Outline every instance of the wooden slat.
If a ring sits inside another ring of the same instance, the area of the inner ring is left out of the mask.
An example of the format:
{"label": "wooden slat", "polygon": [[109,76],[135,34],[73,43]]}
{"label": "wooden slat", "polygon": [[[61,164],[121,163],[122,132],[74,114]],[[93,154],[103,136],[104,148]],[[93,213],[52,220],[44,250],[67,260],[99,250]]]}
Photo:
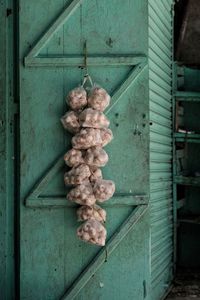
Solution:
{"label": "wooden slat", "polygon": [[[55,57],[57,56],[31,57],[28,56],[24,58],[24,63],[26,67],[80,67],[84,67],[85,65],[84,58],[83,56],[79,56],[73,57],[74,56],[69,56]],[[133,54],[129,55],[121,54],[122,55],[102,56],[104,55],[88,56],[87,61],[87,66],[131,66],[136,65],[144,61],[145,59],[144,55],[138,54]]]}
{"label": "wooden slat", "polygon": [[[67,201],[66,197],[56,197],[50,196],[52,197],[45,196],[47,197],[42,196],[44,197],[32,198],[28,198],[26,201],[26,207],[35,208],[62,208],[66,207],[71,208],[77,207],[78,205],[69,201]],[[102,207],[116,207],[135,206],[148,203],[148,196],[146,195],[131,195],[127,193],[128,194],[117,194],[113,196],[113,198],[106,202],[101,204]]]}

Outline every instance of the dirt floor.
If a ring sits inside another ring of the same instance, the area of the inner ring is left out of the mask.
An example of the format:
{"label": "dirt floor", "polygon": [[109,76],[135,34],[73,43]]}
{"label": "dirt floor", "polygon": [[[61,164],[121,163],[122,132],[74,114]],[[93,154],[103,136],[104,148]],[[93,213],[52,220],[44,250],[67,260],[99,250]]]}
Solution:
{"label": "dirt floor", "polygon": [[195,300],[200,300],[200,270],[189,270],[182,269],[177,272],[177,275],[173,283],[174,284],[173,288],[170,293],[166,299],[167,300],[192,300],[197,299]]}

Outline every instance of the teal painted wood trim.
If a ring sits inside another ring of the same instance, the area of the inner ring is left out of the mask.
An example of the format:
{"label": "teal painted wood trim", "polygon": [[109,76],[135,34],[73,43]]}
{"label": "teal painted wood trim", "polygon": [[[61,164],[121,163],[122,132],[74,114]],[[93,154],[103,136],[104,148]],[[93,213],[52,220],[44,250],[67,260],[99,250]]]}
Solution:
{"label": "teal painted wood trim", "polygon": [[[35,186],[31,192],[25,200],[25,205],[29,207],[33,207],[35,201],[35,205],[39,206],[40,207],[46,207],[50,205],[52,208],[55,207],[55,198],[54,200],[54,204],[51,199],[50,201],[48,196],[45,200],[40,197],[39,199],[39,197],[45,189],[50,180],[54,177],[59,170],[63,167],[64,163],[63,158],[64,153],[56,160],[47,172]],[[134,67],[133,69],[130,73],[127,78],[120,86],[117,90],[112,97],[112,99],[111,106],[107,109],[105,113],[108,114],[118,102],[123,94],[126,92],[129,87],[137,81],[142,72],[147,66],[147,62],[145,59],[145,62]],[[128,206],[131,200],[132,205],[136,205],[137,201],[133,199],[133,201],[128,197],[126,197],[127,204]],[[62,207],[63,205],[63,199],[58,199],[56,207]],[[121,205],[120,202],[117,204]],[[123,199],[124,203],[126,202]]]}
{"label": "teal painted wood trim", "polygon": [[108,114],[118,102],[119,101],[121,97],[134,82],[138,80],[137,79],[141,74],[143,70],[147,67],[147,62],[145,62],[143,63],[138,65],[134,68],[133,69],[126,80],[121,85],[119,88],[112,97],[112,101],[110,106],[106,111],[105,113]]}
{"label": "teal painted wood trim", "polygon": [[193,177],[179,176],[175,176],[174,181],[177,184],[185,185],[194,186],[200,187],[200,177]]}
{"label": "teal painted wood trim", "polygon": [[[71,202],[66,199],[66,196],[60,197],[56,197],[50,196],[52,197],[45,196],[41,196],[43,197],[38,197],[37,199],[33,199],[29,198],[26,202],[26,206],[32,208],[63,208],[65,207],[70,208],[74,208],[79,206]],[[117,193],[109,201],[101,204],[102,207],[109,207],[107,208],[113,207],[117,207],[134,206],[148,204],[148,199],[150,198],[146,195],[139,195],[121,194],[121,195]]]}
{"label": "teal painted wood trim", "polygon": [[33,57],[37,56],[41,49],[43,48],[53,35],[53,34],[59,30],[59,29],[68,19],[81,4],[82,2],[82,0],[73,0],[71,4],[67,6],[54,22],[51,25],[47,31],[46,29],[46,31],[35,45],[31,50],[27,56],[27,58],[29,57]]}
{"label": "teal painted wood trim", "polygon": [[190,92],[176,91],[175,94],[176,100],[179,101],[197,102],[200,102],[200,93],[196,92]]}
{"label": "teal painted wood trim", "polygon": [[177,139],[175,140],[180,139],[186,142],[187,141],[189,142],[191,140],[197,140],[197,143],[199,139],[200,141],[200,134],[196,134],[180,133],[176,133],[178,132],[174,133],[174,138]]}
{"label": "teal painted wood trim", "polygon": [[14,299],[15,295],[14,279],[15,275],[14,268],[14,190],[14,166],[13,159],[14,153],[13,149],[14,147],[13,138],[14,116],[13,93],[13,28],[13,15],[6,17],[7,9],[8,7],[13,10],[13,1],[3,0],[0,3],[0,81],[0,298],[5,300]]}
{"label": "teal painted wood trim", "polygon": [[54,162],[50,168],[37,184],[35,186],[30,194],[27,198],[26,201],[31,200],[37,199],[39,196],[45,189],[49,182],[58,172],[64,165],[64,161],[63,156],[65,154],[63,154]]}
{"label": "teal painted wood trim", "polygon": [[191,143],[196,143],[196,144],[200,143],[200,139],[198,138],[199,139],[184,137],[179,137],[175,138],[176,140],[176,142]]}
{"label": "teal painted wood trim", "polygon": [[69,290],[67,290],[65,294],[61,297],[61,300],[71,300],[75,298],[91,278],[106,261],[107,259],[117,247],[120,243],[125,237],[134,227],[136,225],[147,210],[148,206],[147,205],[143,205],[136,208],[124,222],[117,230],[111,238],[107,243],[105,247],[100,250],[100,251],[94,259],[88,266],[85,270],[75,281]]}
{"label": "teal painted wood trim", "polygon": [[[84,67],[85,65],[83,56],[77,56],[75,57],[71,56],[55,57],[57,56],[45,57],[28,57],[30,56],[24,58],[24,63],[26,67],[80,67]],[[125,55],[121,54],[123,55],[112,55],[108,56],[102,55],[88,56],[87,61],[87,65],[90,66],[121,66],[136,65],[144,61],[146,56],[139,54]]]}

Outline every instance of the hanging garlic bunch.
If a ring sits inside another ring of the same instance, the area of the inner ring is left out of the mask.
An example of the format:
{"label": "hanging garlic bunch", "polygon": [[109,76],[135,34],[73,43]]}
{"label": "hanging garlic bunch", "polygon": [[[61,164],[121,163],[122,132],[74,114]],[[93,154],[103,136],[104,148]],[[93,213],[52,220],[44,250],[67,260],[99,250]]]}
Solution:
{"label": "hanging garlic bunch", "polygon": [[64,178],[65,185],[73,187],[67,195],[67,200],[81,205],[77,211],[78,221],[86,221],[77,230],[77,236],[82,240],[89,243],[101,246],[105,246],[106,236],[106,230],[103,224],[106,220],[106,211],[96,204],[96,201],[100,203],[106,201],[112,197],[115,191],[115,184],[110,180],[106,180],[102,178],[102,173],[100,167],[105,166],[109,159],[107,154],[103,147],[109,143],[113,137],[112,131],[108,127],[110,123],[103,112],[110,103],[110,97],[106,91],[100,87],[93,87],[88,94],[82,86],[74,89],[69,93],[66,100],[69,106],[72,110],[67,112],[61,119],[64,128],[74,135],[72,139],[72,149],[67,152],[64,156],[64,160],[67,166],[71,167],[71,170],[65,173]]}

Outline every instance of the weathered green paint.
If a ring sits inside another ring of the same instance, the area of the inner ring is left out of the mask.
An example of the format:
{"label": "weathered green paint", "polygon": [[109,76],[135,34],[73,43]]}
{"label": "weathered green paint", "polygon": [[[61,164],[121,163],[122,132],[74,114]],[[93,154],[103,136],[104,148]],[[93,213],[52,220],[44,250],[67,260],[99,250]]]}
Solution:
{"label": "weathered green paint", "polygon": [[[41,57],[25,58],[25,66],[34,67],[78,67],[85,67],[84,56],[76,57],[60,57],[50,56],[48,57]],[[125,66],[134,66],[139,63],[143,60],[145,60],[144,56],[138,55],[130,55],[118,56],[120,55],[107,56],[95,55],[94,57],[90,56],[87,57],[87,65],[90,66],[120,66],[118,65]]]}
{"label": "weathered green paint", "polygon": [[[149,169],[148,86],[148,70],[147,65],[148,9],[147,1],[129,1],[125,3],[115,0],[110,4],[106,1],[94,2],[89,0],[77,1],[35,1],[34,3],[20,0],[21,9],[19,17],[20,35],[20,75],[21,103],[20,118],[21,140],[21,241],[21,260],[20,275],[22,299],[59,299],[66,291],[67,299],[126,299],[149,299],[149,221],[148,210],[139,222],[139,218],[146,210],[149,197]],[[108,215],[107,227],[108,234],[107,255],[111,254],[105,264],[105,250],[85,244],[77,239],[75,233],[77,227],[75,207],[64,203],[64,196],[67,192],[63,183],[63,163],[60,154],[70,148],[71,136],[63,131],[59,119],[66,109],[65,96],[69,90],[80,83],[84,74],[80,67],[84,66],[83,46],[87,39],[89,73],[95,81],[107,89],[112,96],[112,103],[107,112],[111,121],[111,128],[115,137],[112,143],[106,147],[110,157],[109,163],[103,170],[105,178],[112,178],[116,183],[117,191],[110,203],[105,204]],[[85,270],[84,275],[79,275]]]}
{"label": "weathered green paint", "polygon": [[64,295],[61,299],[66,300],[71,300],[75,298],[91,278],[104,263],[106,263],[109,258],[110,255],[129,232],[138,222],[147,210],[147,206],[146,205],[142,205],[134,210],[133,211],[123,224],[117,230],[107,243],[105,247],[101,250],[95,258],[80,275],[80,277],[74,282],[72,286]]}
{"label": "weathered green paint", "polygon": [[[173,229],[171,191],[172,184],[169,163],[171,156],[171,57],[172,47],[171,0],[162,1],[130,0],[123,2],[116,0],[109,1],[75,0],[40,0],[32,1],[19,0],[19,31],[20,151],[20,187],[20,199],[15,199],[20,207],[20,267],[17,271],[20,277],[20,289],[21,299],[59,299],[64,295],[64,299],[120,299],[155,300],[164,294],[171,279],[172,243],[172,233]],[[107,109],[115,139],[107,148],[110,158],[109,164],[103,169],[105,178],[113,179],[116,183],[117,191],[113,198],[105,205],[108,215],[107,227],[108,231],[108,245],[99,251],[98,247],[87,245],[78,240],[75,235],[77,225],[74,206],[64,200],[66,192],[63,182],[63,164],[61,153],[69,149],[71,136],[63,131],[59,121],[60,116],[66,111],[65,98],[68,91],[80,83],[85,72],[83,69],[85,61],[83,46],[87,39],[89,73],[95,81],[107,89],[112,96],[112,105]],[[3,212],[0,224],[8,230],[0,232],[3,247],[0,248],[3,275],[0,279],[0,288],[6,286],[3,291],[6,299],[11,299],[13,290],[11,278],[13,274],[12,251],[5,260],[4,255],[8,248],[12,250],[12,213],[12,190],[9,185],[13,175],[11,143],[12,134],[9,127],[16,109],[9,88],[1,90],[1,97],[6,100],[0,108],[6,126],[1,127],[3,139],[0,161],[4,176],[1,177],[2,192],[0,206]],[[10,3],[3,1],[2,19],[3,41],[0,46],[4,54],[2,58],[4,87],[9,86],[7,78],[7,61],[3,60],[7,50],[5,31],[7,27],[3,11]],[[149,135],[149,109],[152,126]],[[198,99],[197,95],[192,95],[192,99]],[[150,195],[150,217],[148,206]]]}
{"label": "weathered green paint", "polygon": [[65,24],[65,23],[70,17],[77,9],[82,3],[82,0],[73,0],[70,4],[66,6],[66,7],[62,12],[55,20],[51,25],[49,29],[45,31],[45,33],[42,37],[36,44],[26,57],[28,58],[32,58],[38,55],[40,51],[43,47],[44,47],[53,35],[54,34],[56,33],[61,26]]}
{"label": "weathered green paint", "polygon": [[8,7],[12,10],[12,1],[6,1],[4,0],[0,2],[0,54],[1,52],[0,61],[0,169],[1,173],[0,180],[0,298],[4,300],[14,299],[15,292],[14,281],[14,209],[14,133],[14,115],[16,108],[14,104],[13,85],[13,55],[12,51],[13,43],[13,32],[12,28],[13,24],[13,15],[6,16]]}

